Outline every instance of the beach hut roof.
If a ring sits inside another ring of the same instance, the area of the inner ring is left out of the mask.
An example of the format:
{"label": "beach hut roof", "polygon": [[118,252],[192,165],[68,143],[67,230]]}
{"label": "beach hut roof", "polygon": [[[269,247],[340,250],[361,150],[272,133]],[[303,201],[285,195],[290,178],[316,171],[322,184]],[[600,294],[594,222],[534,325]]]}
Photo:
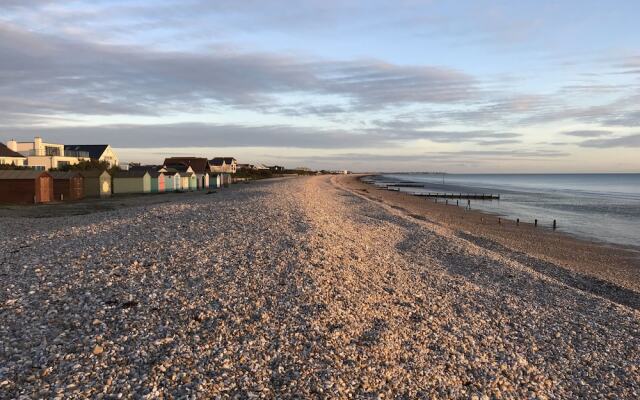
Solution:
{"label": "beach hut roof", "polygon": [[78,176],[82,176],[79,172],[75,171],[50,171],[49,174],[55,179],[70,179]]}
{"label": "beach hut roof", "polygon": [[150,174],[146,171],[118,171],[113,174],[114,177],[123,178],[140,178]]}
{"label": "beach hut roof", "polygon": [[83,170],[78,172],[84,177],[87,178],[92,178],[99,177],[105,174],[110,177],[110,175],[107,171],[99,170],[93,169],[95,170]]}
{"label": "beach hut roof", "polygon": [[152,178],[159,178],[161,174],[162,176],[164,173],[153,170],[154,171],[147,171]]}
{"label": "beach hut roof", "polygon": [[135,165],[129,167],[129,171],[146,171],[150,173],[151,174],[152,172],[156,172],[162,168],[162,166],[152,165]]}
{"label": "beach hut roof", "polygon": [[44,174],[51,176],[46,172],[34,170],[0,170],[0,179],[5,179],[9,180],[18,179],[34,179]]}

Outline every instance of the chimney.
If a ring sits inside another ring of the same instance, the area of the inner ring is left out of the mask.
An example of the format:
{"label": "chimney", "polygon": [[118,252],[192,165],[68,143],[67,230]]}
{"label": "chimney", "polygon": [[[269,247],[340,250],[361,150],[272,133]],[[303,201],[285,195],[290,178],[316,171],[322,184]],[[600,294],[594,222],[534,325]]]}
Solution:
{"label": "chimney", "polygon": [[12,139],[8,141],[6,145],[10,150],[17,152],[18,147],[17,145],[17,141],[14,139]]}
{"label": "chimney", "polygon": [[42,147],[42,138],[38,136],[34,138],[34,153],[36,156],[40,156],[44,155],[44,150]]}

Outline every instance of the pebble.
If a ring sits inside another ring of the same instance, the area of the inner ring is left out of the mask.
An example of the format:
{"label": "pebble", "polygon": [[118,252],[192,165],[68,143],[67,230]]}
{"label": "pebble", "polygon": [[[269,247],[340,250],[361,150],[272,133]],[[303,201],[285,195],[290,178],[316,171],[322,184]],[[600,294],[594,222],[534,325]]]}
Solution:
{"label": "pebble", "polygon": [[341,177],[317,177],[274,180],[231,187],[208,197],[202,193],[166,194],[164,203],[149,203],[154,197],[141,196],[139,206],[83,215],[35,219],[5,218],[0,219],[0,248],[12,256],[0,255],[0,344],[0,398],[474,398],[637,398],[640,393],[640,318],[637,311],[570,288],[533,272],[522,258],[509,258],[476,246],[442,226],[407,216],[400,210],[356,196]]}

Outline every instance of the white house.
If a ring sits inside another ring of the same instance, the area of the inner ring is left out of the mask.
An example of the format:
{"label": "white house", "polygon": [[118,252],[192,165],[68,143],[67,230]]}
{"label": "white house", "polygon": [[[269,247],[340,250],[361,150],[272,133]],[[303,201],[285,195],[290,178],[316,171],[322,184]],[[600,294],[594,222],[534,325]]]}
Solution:
{"label": "white house", "polygon": [[120,161],[110,145],[104,144],[99,144],[97,145],[64,145],[64,151],[69,155],[74,155],[78,157],[87,157],[92,160],[97,161],[107,162],[110,167],[118,166]]}
{"label": "white house", "polygon": [[66,165],[75,165],[81,160],[88,160],[88,157],[67,156],[65,153],[65,146],[61,144],[46,143],[39,137],[35,137],[33,142],[18,142],[12,139],[7,142],[7,147],[11,150],[19,153],[26,157],[26,166],[33,167],[40,169],[48,170],[52,168],[60,168]]}

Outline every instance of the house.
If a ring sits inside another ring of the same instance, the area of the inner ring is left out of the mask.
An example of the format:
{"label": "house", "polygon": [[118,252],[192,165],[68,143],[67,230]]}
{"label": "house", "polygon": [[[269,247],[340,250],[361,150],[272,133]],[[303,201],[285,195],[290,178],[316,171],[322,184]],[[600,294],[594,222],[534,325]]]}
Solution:
{"label": "house", "polygon": [[165,159],[164,164],[167,167],[174,167],[177,165],[190,166],[196,176],[197,185],[197,189],[209,188],[209,174],[211,171],[209,163],[206,158],[194,157],[173,157]]}
{"label": "house", "polygon": [[113,194],[133,193],[150,193],[151,189],[151,178],[148,172],[144,171],[119,171],[114,174],[112,180]]}
{"label": "house", "polygon": [[21,166],[25,166],[26,161],[26,157],[19,153],[9,148],[4,144],[0,142],[0,165],[8,165]]}
{"label": "house", "polygon": [[272,166],[268,166],[267,168],[272,172],[280,173],[285,171],[285,167],[276,165]]}
{"label": "house", "polygon": [[235,174],[237,170],[237,160],[232,157],[215,157],[209,161],[213,172]]}
{"label": "house", "polygon": [[237,164],[237,170],[255,170],[256,168],[256,166],[252,164]]}
{"label": "house", "polygon": [[49,173],[40,171],[30,170],[0,170],[0,203],[26,204],[54,202],[53,178]]}
{"label": "house", "polygon": [[64,145],[64,150],[67,155],[82,158],[88,158],[93,161],[105,162],[109,164],[109,168],[117,166],[119,163],[119,159],[109,144],[99,144],[97,145]]}
{"label": "house", "polygon": [[107,171],[95,170],[87,170],[85,171],[79,171],[84,179],[84,185],[83,189],[85,197],[107,197],[111,196],[112,190],[112,181],[111,176]]}
{"label": "house", "polygon": [[84,198],[84,178],[79,172],[71,171],[69,172],[53,171],[48,173],[53,177],[54,198],[59,201],[70,200],[79,200]]}
{"label": "house", "polygon": [[70,154],[66,154],[64,148],[63,144],[44,143],[41,137],[35,137],[33,142],[18,142],[13,139],[7,142],[7,147],[11,150],[19,153],[27,158],[25,166],[33,167],[37,169],[48,170],[54,168],[61,168],[67,165],[74,165],[78,163],[82,160],[89,160],[88,154],[83,153],[82,156],[78,156]]}

